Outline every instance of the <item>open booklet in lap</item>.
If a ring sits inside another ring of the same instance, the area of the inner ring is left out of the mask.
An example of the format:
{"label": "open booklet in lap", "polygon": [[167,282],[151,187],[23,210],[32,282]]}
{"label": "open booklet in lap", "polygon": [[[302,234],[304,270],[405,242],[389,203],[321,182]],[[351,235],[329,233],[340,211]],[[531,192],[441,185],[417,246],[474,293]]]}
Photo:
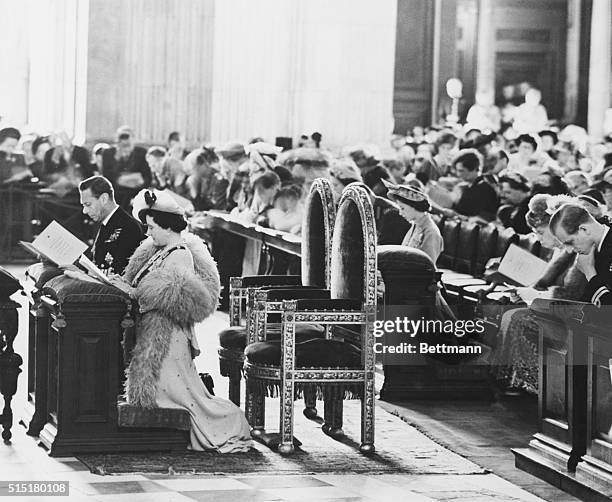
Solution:
{"label": "open booklet in lap", "polygon": [[548,263],[515,244],[511,244],[502,259],[497,270],[489,274],[485,274],[485,279],[491,282],[516,286],[527,286],[535,283],[544,273],[548,265]]}

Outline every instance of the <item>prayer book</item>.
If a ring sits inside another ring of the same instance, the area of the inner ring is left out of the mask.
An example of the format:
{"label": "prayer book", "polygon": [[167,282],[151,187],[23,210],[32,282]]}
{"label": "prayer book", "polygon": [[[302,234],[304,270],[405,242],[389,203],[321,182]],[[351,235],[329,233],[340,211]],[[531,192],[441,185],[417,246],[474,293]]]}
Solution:
{"label": "prayer book", "polygon": [[515,244],[511,244],[502,259],[496,274],[501,275],[504,282],[514,285],[527,286],[536,282],[543,274],[547,266],[547,262],[539,258]]}
{"label": "prayer book", "polygon": [[72,265],[78,262],[88,273],[92,277],[104,283],[111,284],[103,272],[90,260],[83,254],[88,248],[88,246],[57,222],[54,220],[41,232],[33,242],[20,241],[20,245],[32,254],[38,258],[42,258],[60,267]]}
{"label": "prayer book", "polygon": [[25,249],[36,256],[41,257],[59,266],[65,266],[74,264],[88,247],[88,246],[54,220],[48,225],[34,241],[30,243],[22,241],[19,242]]}
{"label": "prayer book", "polygon": [[102,282],[114,286],[112,283],[110,283],[104,272],[99,269],[87,256],[81,255],[78,259],[79,264],[86,269],[89,275]]}

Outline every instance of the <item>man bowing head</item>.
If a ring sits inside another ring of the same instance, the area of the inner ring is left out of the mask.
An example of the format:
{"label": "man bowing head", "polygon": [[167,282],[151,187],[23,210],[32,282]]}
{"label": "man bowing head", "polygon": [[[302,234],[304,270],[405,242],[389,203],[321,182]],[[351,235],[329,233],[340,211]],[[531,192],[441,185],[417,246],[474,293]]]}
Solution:
{"label": "man bowing head", "polygon": [[100,225],[91,249],[87,253],[89,258],[101,269],[117,274],[122,274],[131,256],[144,237],[142,226],[117,204],[115,200],[113,187],[109,180],[102,176],[93,176],[81,182],[79,186],[80,196],[80,201],[83,207],[83,213]]}

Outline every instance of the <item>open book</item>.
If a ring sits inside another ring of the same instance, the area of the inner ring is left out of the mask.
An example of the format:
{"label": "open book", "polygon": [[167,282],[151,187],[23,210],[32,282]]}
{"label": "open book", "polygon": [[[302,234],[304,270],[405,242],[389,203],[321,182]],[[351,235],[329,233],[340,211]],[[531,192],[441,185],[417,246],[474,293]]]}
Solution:
{"label": "open book", "polygon": [[504,283],[516,286],[527,286],[536,282],[544,273],[548,265],[548,263],[515,244],[511,244],[502,259],[497,270],[491,274],[484,277],[491,282]]}
{"label": "open book", "polygon": [[20,245],[32,254],[38,258],[42,258],[60,267],[72,265],[77,262],[88,271],[89,275],[103,282],[110,284],[103,272],[90,260],[82,254],[87,250],[88,246],[57,222],[53,220],[32,243],[20,241]]}

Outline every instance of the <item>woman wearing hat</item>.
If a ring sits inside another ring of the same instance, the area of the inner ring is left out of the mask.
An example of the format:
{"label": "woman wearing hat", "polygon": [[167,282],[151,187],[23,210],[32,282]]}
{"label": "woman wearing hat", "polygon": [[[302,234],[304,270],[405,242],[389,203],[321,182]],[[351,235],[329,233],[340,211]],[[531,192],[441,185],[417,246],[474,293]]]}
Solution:
{"label": "woman wearing hat", "polygon": [[249,426],[241,410],[231,402],[211,395],[200,379],[192,358],[199,353],[193,326],[211,315],[216,309],[220,287],[216,265],[203,242],[193,234],[183,232],[187,225],[183,217],[183,211],[167,192],[142,190],[133,201],[134,213],[147,227],[148,238],[137,249],[131,258],[123,276],[111,276],[111,282],[138,301],[139,311],[136,326],[136,342],[127,372],[126,397],[130,404],[143,407],[184,408],[191,414],[191,450],[215,450],[221,453],[247,451],[251,445]]}
{"label": "woman wearing hat", "polygon": [[413,224],[406,234],[402,242],[403,245],[415,248],[425,252],[432,260],[435,265],[439,256],[443,250],[443,240],[440,231],[434,222],[429,212],[431,206],[427,196],[420,189],[406,185],[396,185],[382,180],[388,191],[388,197],[398,205],[401,216]]}

